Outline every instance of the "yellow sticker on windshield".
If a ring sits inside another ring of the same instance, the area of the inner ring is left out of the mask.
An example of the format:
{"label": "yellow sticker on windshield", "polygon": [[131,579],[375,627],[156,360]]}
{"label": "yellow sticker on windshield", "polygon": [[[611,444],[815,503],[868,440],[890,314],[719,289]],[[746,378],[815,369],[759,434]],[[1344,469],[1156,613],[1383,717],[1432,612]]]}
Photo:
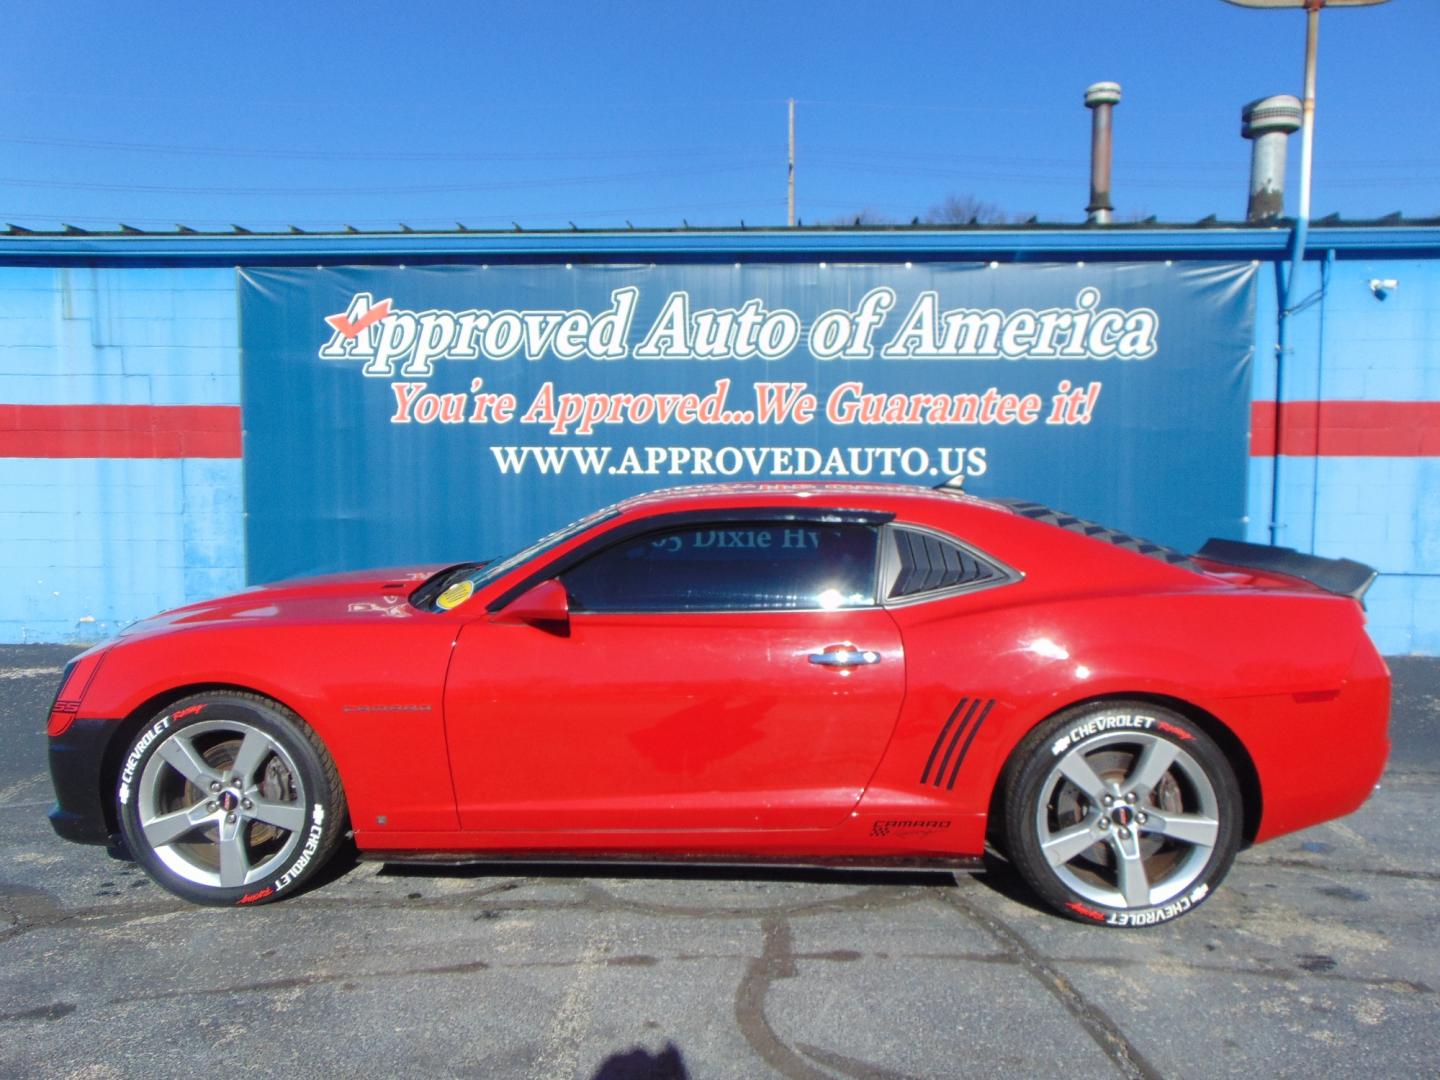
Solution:
{"label": "yellow sticker on windshield", "polygon": [[443,610],[450,610],[465,602],[474,594],[474,584],[469,580],[462,580],[444,590],[436,600],[437,606]]}

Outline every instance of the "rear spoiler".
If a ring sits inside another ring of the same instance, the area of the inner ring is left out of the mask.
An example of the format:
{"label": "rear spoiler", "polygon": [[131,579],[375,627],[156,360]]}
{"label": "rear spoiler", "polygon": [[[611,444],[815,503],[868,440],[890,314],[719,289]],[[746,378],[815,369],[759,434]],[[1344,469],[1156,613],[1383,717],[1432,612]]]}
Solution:
{"label": "rear spoiler", "polygon": [[1301,553],[1293,549],[1212,538],[1196,553],[1197,557],[1253,570],[1277,573],[1304,580],[1334,594],[1349,596],[1360,602],[1379,573],[1373,568],[1353,560],[1325,558]]}

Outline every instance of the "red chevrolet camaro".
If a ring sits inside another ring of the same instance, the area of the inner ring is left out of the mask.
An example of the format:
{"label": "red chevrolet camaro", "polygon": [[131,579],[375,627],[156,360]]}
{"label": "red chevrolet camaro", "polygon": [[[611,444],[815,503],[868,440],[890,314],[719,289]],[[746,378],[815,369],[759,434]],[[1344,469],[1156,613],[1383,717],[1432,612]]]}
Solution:
{"label": "red chevrolet camaro", "polygon": [[195,902],[242,905],[277,900],[301,890],[349,835],[362,856],[391,861],[622,860],[975,869],[988,846],[1010,860],[1038,895],[1069,917],[1115,926],[1153,926],[1194,909],[1223,878],[1238,848],[1354,811],[1372,790],[1386,759],[1390,675],[1365,633],[1359,599],[1374,573],[1360,564],[1217,540],[1192,557],[1038,506],[891,485],[756,484],[683,489],[628,499],[497,562],[341,574],[257,588],[143,620],[69,664],[48,721],[57,832],[70,840],[119,843],[163,886]]}

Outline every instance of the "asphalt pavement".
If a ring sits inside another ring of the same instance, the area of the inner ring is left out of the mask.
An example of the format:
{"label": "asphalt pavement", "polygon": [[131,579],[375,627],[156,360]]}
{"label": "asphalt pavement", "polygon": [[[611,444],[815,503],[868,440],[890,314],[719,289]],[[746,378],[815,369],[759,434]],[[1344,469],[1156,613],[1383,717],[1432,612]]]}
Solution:
{"label": "asphalt pavement", "polygon": [[360,863],[291,902],[248,910],[199,909],[169,896],[129,863],[56,839],[49,826],[43,719],[68,648],[0,647],[0,1075],[21,1077],[340,1076],[597,1078],[608,1080],[671,1077],[985,1077],[1436,1076],[1440,1052],[1439,834],[1429,816],[1440,803],[1440,660],[1395,659],[1394,755],[1378,792],[1358,814],[1242,853],[1224,886],[1196,913],[1151,931],[1119,933],[1065,921],[1035,906],[1003,864],[957,883],[946,875],[687,871],[609,874],[478,869],[420,872]]}

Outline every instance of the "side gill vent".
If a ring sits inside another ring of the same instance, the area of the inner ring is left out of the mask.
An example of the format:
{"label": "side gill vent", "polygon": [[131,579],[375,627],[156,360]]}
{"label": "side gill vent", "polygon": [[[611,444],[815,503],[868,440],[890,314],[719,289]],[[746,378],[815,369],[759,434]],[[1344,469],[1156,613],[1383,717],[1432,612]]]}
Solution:
{"label": "side gill vent", "polygon": [[936,739],[921,775],[920,783],[953,790],[962,764],[974,739],[995,703],[995,699],[966,698],[961,698],[949,716]]}

